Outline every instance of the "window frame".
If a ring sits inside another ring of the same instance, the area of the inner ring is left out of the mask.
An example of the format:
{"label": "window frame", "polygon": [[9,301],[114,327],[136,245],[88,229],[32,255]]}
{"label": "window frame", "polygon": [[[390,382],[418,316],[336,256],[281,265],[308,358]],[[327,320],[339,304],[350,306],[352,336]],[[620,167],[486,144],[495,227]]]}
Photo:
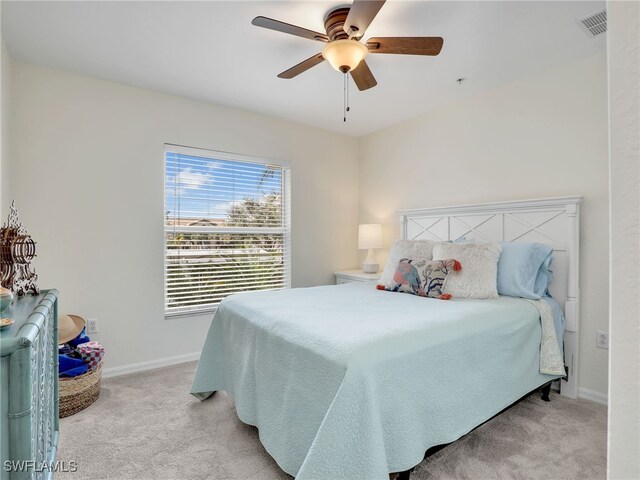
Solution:
{"label": "window frame", "polygon": [[[163,208],[162,212],[163,230],[163,307],[165,319],[173,319],[181,317],[208,315],[216,312],[218,306],[208,306],[201,308],[193,308],[177,311],[167,311],[168,278],[167,263],[167,234],[176,232],[185,233],[206,233],[239,234],[243,233],[282,234],[284,249],[284,288],[291,288],[291,269],[292,257],[291,234],[291,163],[285,160],[275,159],[181,145],[165,143],[163,154]],[[200,226],[168,227],[166,220],[167,164],[167,153],[181,154],[209,159],[256,164],[273,165],[282,168],[283,214],[283,227],[234,227]]]}

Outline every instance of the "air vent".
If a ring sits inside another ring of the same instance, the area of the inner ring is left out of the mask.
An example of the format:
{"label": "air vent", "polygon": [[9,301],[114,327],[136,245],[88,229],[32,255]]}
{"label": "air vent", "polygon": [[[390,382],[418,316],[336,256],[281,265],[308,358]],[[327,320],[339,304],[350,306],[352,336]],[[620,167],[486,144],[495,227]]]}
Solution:
{"label": "air vent", "polygon": [[607,31],[607,19],[606,10],[603,10],[595,14],[579,20],[580,24],[587,33],[591,36],[597,36]]}

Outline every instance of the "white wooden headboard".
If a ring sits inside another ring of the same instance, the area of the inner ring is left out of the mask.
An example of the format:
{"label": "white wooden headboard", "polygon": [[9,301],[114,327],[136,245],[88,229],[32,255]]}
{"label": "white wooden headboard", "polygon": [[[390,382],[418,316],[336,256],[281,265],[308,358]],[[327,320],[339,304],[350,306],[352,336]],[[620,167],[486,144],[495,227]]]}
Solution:
{"label": "white wooden headboard", "polygon": [[562,381],[561,394],[576,399],[577,393],[579,338],[579,208],[582,196],[564,197],[418,209],[399,211],[401,224],[401,239],[448,241],[462,239],[493,242],[536,242],[546,244],[553,248],[553,259],[551,267],[553,278],[550,288],[553,297],[564,309],[566,320],[564,339],[565,363],[568,369],[567,380]]}

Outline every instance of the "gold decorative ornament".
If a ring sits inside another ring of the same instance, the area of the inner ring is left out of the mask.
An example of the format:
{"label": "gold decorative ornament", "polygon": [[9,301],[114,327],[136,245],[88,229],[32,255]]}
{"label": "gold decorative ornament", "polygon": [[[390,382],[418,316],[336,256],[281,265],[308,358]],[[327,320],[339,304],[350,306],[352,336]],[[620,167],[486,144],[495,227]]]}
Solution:
{"label": "gold decorative ornament", "polygon": [[30,292],[36,295],[40,292],[37,283],[37,274],[30,267],[30,263],[36,255],[36,243],[27,232],[19,220],[18,212],[13,201],[7,221],[0,229],[0,285],[10,290],[15,294],[21,296]]}

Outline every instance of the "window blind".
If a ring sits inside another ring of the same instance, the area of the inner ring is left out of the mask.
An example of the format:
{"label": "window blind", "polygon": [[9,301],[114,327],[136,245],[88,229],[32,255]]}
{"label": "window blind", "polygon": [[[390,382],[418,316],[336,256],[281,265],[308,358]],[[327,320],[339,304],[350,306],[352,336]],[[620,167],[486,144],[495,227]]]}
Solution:
{"label": "window blind", "polygon": [[165,153],[165,315],[189,314],[213,310],[227,295],[246,291],[282,289],[290,286],[290,254],[289,169],[286,165],[225,153],[166,145]]}

